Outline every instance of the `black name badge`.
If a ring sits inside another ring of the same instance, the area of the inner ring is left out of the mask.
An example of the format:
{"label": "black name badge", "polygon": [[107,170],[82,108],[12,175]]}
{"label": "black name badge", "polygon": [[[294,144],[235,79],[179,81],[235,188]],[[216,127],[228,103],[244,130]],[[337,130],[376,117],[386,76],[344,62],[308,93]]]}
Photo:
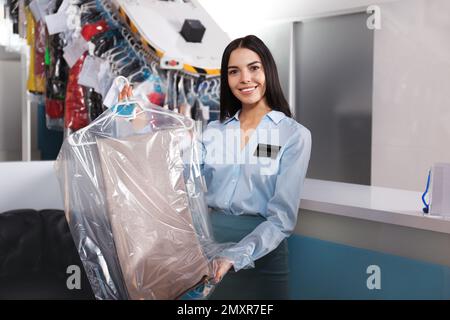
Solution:
{"label": "black name badge", "polygon": [[272,145],[262,144],[258,144],[258,145],[255,151],[254,156],[259,157],[265,157],[275,159],[277,156],[281,147],[281,146]]}

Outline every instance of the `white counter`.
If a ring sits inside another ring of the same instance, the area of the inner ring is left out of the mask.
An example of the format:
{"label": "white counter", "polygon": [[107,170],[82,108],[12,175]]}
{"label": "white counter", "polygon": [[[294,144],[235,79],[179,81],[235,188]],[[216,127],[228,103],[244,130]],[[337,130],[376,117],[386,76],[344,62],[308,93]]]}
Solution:
{"label": "white counter", "polygon": [[301,202],[301,209],[372,221],[450,234],[450,218],[431,216],[423,214],[422,209],[423,205],[421,199],[422,193],[418,192],[386,188],[317,180],[313,179],[306,179]]}

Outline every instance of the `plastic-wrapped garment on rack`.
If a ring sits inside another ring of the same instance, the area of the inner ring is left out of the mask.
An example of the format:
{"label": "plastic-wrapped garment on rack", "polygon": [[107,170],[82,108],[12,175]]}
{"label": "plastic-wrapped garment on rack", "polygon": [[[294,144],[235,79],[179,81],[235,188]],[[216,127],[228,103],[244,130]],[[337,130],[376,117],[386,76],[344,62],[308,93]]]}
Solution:
{"label": "plastic-wrapped garment on rack", "polygon": [[107,51],[113,48],[120,46],[123,42],[123,38],[117,29],[111,29],[105,32],[97,34],[91,38],[91,42],[95,45],[94,54],[95,56],[100,57]]}
{"label": "plastic-wrapped garment on rack", "polygon": [[90,121],[93,121],[105,111],[105,109],[103,105],[103,101],[102,96],[98,93],[92,88],[84,87],[85,100],[85,104],[89,111],[89,115]]}
{"label": "plastic-wrapped garment on rack", "polygon": [[46,111],[46,120],[47,128],[53,130],[63,131],[64,125],[64,107],[67,85],[69,68],[64,58],[63,57],[64,37],[62,33],[48,36],[47,42],[46,63],[46,101],[45,105]]}
{"label": "plastic-wrapped garment on rack", "polygon": [[129,105],[116,105],[106,111],[87,127],[75,132],[66,139],[56,162],[57,175],[62,189],[66,215],[73,236],[94,292],[98,299],[175,299],[194,288],[196,298],[204,298],[213,291],[214,285],[205,282],[213,276],[211,260],[225,247],[213,241],[207,207],[204,197],[197,146],[189,137],[193,133],[193,120],[156,106],[142,111]]}
{"label": "plastic-wrapped garment on rack", "polygon": [[35,53],[34,64],[35,64],[34,68],[36,87],[36,91],[40,93],[45,93],[45,83],[46,79],[45,70],[45,62],[46,44],[46,40],[47,34],[46,27],[44,21],[36,22],[35,29],[35,40],[34,47]]}
{"label": "plastic-wrapped garment on rack", "polygon": [[78,60],[70,70],[69,75],[65,103],[65,115],[64,119],[65,127],[70,132],[78,130],[84,127],[89,124],[89,112],[86,106],[85,101],[85,97],[83,87],[78,84],[78,78],[82,68],[84,60],[87,54],[88,53],[84,53]]}
{"label": "plastic-wrapped garment on rack", "polygon": [[98,4],[96,0],[77,0],[77,4],[80,8],[80,19],[81,25],[85,25],[96,21],[101,17],[101,13],[99,9]]}
{"label": "plastic-wrapped garment on rack", "polygon": [[199,89],[199,109],[203,115],[203,119],[209,122],[217,120],[220,118],[220,104],[219,102],[220,98],[218,94],[214,88],[211,89],[211,80],[206,80],[200,84]]}
{"label": "plastic-wrapped garment on rack", "polygon": [[100,20],[98,21],[93,23],[87,24],[82,27],[81,34],[86,41],[90,41],[93,37],[100,33],[106,32],[108,29],[108,25],[106,21],[107,20]]}
{"label": "plastic-wrapped garment on rack", "polygon": [[13,25],[13,33],[18,34],[19,32],[19,1],[17,0],[7,0],[7,2],[5,8],[8,9],[9,15],[12,21]]}
{"label": "plastic-wrapped garment on rack", "polygon": [[47,66],[46,73],[46,97],[52,99],[64,100],[66,95],[69,68],[63,56],[64,52],[63,50],[65,43],[64,35],[62,33],[54,35],[48,37],[47,53],[46,66]]}
{"label": "plastic-wrapped garment on rack", "polygon": [[142,97],[154,105],[163,106],[165,99],[165,95],[164,91],[163,84],[159,76],[155,76],[154,74],[151,74],[148,79],[141,83],[136,87],[134,91],[136,96]]}

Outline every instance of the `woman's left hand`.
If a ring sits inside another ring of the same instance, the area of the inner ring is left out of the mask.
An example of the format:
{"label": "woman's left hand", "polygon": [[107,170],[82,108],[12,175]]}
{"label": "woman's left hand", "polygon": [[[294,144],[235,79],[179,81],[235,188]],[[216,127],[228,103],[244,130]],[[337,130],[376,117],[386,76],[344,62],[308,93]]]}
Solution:
{"label": "woman's left hand", "polygon": [[233,265],[233,263],[229,260],[225,258],[221,257],[214,259],[213,262],[214,282],[218,284]]}

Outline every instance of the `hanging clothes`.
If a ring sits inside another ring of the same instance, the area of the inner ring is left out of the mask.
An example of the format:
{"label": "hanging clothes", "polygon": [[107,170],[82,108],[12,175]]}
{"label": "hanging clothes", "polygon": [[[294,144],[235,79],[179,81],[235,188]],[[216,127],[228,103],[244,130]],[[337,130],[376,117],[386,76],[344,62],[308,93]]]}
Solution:
{"label": "hanging clothes", "polygon": [[35,55],[34,61],[35,67],[34,65],[35,80],[36,86],[35,90],[40,93],[45,93],[45,82],[46,78],[45,73],[45,64],[46,44],[46,40],[47,34],[46,27],[44,21],[40,21],[35,23],[35,33],[34,31],[35,39],[34,45]]}
{"label": "hanging clothes", "polygon": [[35,24],[35,20],[31,11],[28,6],[27,8],[26,6],[25,11],[27,23],[26,22],[27,28],[27,43],[30,48],[29,67],[28,71],[27,90],[31,92],[37,92],[36,80],[35,75]]}
{"label": "hanging clothes", "polygon": [[61,33],[49,36],[48,35],[47,42],[46,57],[45,61],[46,67],[46,100],[45,104],[46,114],[46,124],[48,129],[63,131],[64,125],[64,109],[69,69],[67,63],[63,57],[64,52],[63,49],[66,43],[64,35]]}
{"label": "hanging clothes", "polygon": [[215,243],[212,237],[200,168],[197,144],[188,139],[194,131],[193,120],[157,107],[149,109],[138,108],[134,110],[135,104],[130,104],[112,107],[106,111],[89,126],[78,131],[67,137],[56,162],[57,173],[64,195],[67,219],[96,297],[100,299],[177,299],[195,287],[195,297],[205,298],[215,286],[204,281],[213,277],[213,267],[211,262],[223,249],[225,245]]}

